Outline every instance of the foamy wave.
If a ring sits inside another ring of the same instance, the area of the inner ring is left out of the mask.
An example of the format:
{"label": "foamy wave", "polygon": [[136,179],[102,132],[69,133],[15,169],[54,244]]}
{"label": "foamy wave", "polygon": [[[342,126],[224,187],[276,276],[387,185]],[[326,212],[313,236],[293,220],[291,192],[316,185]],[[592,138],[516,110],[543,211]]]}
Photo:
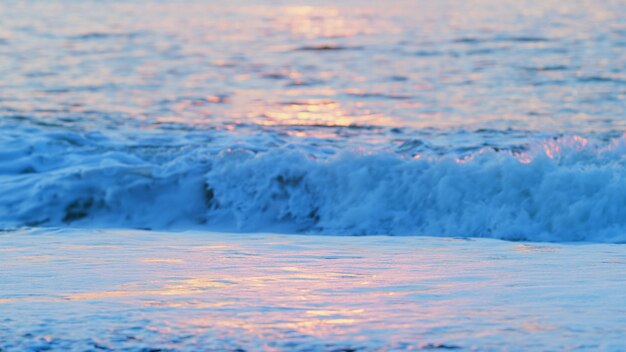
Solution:
{"label": "foamy wave", "polygon": [[271,231],[355,235],[410,235],[491,237],[512,240],[626,242],[626,143],[623,137],[598,146],[576,136],[533,143],[523,154],[485,150],[460,158],[455,155],[433,156],[407,155],[389,152],[345,152],[326,158],[318,158],[298,148],[283,147],[260,151],[238,148],[217,148],[209,143],[163,150],[138,146],[123,148],[100,135],[92,138],[63,136],[64,147],[50,142],[59,136],[33,138],[31,145],[6,147],[0,158],[3,181],[0,186],[0,226],[28,226],[124,227],[245,231]]}

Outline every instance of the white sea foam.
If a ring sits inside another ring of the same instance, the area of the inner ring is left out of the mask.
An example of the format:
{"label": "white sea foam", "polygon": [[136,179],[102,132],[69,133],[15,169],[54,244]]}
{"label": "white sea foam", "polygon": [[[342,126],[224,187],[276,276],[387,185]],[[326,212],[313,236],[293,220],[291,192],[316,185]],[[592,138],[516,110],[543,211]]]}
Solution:
{"label": "white sea foam", "polygon": [[460,157],[456,154],[405,154],[388,151],[335,151],[328,156],[311,154],[305,147],[288,144],[271,149],[252,148],[253,142],[220,141],[218,135],[191,143],[197,136],[189,134],[185,143],[158,135],[142,134],[141,140],[124,139],[95,133],[49,133],[33,130],[28,142],[15,140],[25,131],[5,135],[0,163],[2,182],[0,186],[0,224],[4,227],[27,226],[128,227],[163,229],[182,229],[195,228],[240,231],[283,231],[309,233],[357,235],[391,234],[396,235],[474,236],[516,240],[626,242],[626,139],[619,138],[603,143],[592,143],[583,137],[573,136],[541,141],[527,146],[525,153],[484,149]]}

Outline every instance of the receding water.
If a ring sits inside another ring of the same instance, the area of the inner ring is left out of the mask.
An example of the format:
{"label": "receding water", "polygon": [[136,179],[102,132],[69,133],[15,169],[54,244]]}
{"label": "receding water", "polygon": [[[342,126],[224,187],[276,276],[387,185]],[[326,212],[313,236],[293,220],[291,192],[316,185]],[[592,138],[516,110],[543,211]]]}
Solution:
{"label": "receding water", "polygon": [[52,350],[57,351],[344,351],[623,351],[626,331],[625,283],[626,253],[624,246],[601,244],[580,246],[556,244],[517,243],[483,239],[473,240],[418,237],[332,237],[283,235],[114,231],[63,230],[24,231],[0,235],[0,266],[7,269],[0,282],[0,348],[7,352]]}

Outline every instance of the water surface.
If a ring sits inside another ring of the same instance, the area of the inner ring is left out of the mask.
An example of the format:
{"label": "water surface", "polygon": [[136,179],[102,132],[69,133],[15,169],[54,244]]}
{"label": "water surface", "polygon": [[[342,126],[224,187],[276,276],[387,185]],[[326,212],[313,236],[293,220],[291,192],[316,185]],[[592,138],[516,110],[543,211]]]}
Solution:
{"label": "water surface", "polygon": [[221,351],[405,351],[409,350],[504,351],[619,351],[624,350],[626,249],[622,246],[519,243],[481,239],[473,240],[420,237],[330,237],[286,235],[117,231],[62,230],[24,231],[0,235],[0,266],[5,269],[0,286],[0,347],[5,351]]}

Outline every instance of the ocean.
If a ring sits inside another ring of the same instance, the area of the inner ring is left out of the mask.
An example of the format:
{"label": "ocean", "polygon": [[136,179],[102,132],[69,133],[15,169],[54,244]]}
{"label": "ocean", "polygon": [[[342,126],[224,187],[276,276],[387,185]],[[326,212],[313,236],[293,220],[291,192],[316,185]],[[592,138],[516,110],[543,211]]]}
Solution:
{"label": "ocean", "polygon": [[248,351],[526,350],[625,350],[626,322],[626,47],[626,1],[401,0],[381,1],[328,0],[138,1],[10,0],[0,3],[0,327],[0,351],[87,350],[161,351],[235,350]]}

